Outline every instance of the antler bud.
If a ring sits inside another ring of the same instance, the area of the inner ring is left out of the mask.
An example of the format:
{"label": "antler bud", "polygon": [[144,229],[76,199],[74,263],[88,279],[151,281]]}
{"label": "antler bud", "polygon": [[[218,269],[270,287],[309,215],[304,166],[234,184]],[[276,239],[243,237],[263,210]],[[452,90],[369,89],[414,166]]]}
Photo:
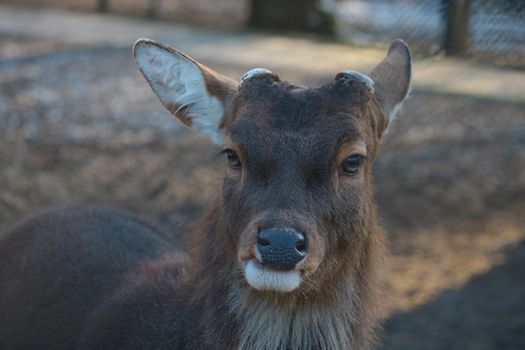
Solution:
{"label": "antler bud", "polygon": [[343,82],[346,80],[356,80],[364,84],[370,93],[374,93],[375,89],[374,88],[374,83],[372,79],[364,74],[354,70],[348,70],[338,74],[336,77],[337,80],[343,80]]}
{"label": "antler bud", "polygon": [[269,70],[264,68],[255,68],[250,70],[243,75],[240,80],[240,84],[242,84],[246,81],[258,75],[265,74],[269,74],[273,73]]}

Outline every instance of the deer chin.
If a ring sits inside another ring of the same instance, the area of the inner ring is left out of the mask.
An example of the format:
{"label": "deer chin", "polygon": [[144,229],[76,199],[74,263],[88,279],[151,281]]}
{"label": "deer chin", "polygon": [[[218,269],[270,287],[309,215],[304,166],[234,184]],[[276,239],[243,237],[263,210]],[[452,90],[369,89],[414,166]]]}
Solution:
{"label": "deer chin", "polygon": [[267,268],[262,265],[255,259],[251,259],[244,263],[244,274],[248,283],[252,288],[263,291],[290,292],[298,288],[302,281],[301,272],[297,270],[281,271]]}

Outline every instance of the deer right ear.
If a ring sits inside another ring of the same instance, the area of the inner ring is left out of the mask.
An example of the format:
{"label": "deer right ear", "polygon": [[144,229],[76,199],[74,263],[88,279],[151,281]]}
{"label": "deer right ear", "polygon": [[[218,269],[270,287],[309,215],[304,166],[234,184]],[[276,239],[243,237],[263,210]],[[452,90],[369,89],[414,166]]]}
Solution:
{"label": "deer right ear", "polygon": [[385,125],[387,126],[394,117],[397,111],[406,97],[410,88],[411,74],[411,56],[410,51],[407,45],[404,41],[398,39],[391,44],[388,51],[387,57],[372,70],[370,76],[374,83],[375,93],[378,99],[386,113],[388,119]]}
{"label": "deer right ear", "polygon": [[153,90],[164,106],[184,124],[205,134],[218,144],[222,143],[224,136],[221,128],[225,115],[236,92],[238,83],[215,72],[209,68],[199,63],[183,53],[172,48],[147,39],[139,39],[134,46],[134,54],[137,65]]}

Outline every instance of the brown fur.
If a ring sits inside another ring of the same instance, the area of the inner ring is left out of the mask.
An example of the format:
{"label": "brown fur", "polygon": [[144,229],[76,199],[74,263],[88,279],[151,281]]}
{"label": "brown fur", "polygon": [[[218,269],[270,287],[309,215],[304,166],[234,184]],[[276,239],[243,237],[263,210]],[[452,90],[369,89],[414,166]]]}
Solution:
{"label": "brown fur", "polygon": [[[0,240],[0,310],[0,348],[35,349],[251,349],[368,349],[376,339],[380,314],[380,271],[384,254],[384,236],[377,223],[377,211],[373,200],[372,163],[389,120],[384,103],[386,94],[375,96],[356,80],[339,79],[318,88],[306,88],[283,82],[274,74],[262,74],[247,81],[232,95],[233,84],[213,77],[212,71],[202,66],[209,93],[215,94],[228,106],[221,126],[226,138],[226,145],[236,151],[242,163],[242,170],[229,169],[225,177],[221,198],[192,234],[191,247],[187,255],[179,252],[164,239],[165,234],[147,222],[124,213],[106,209],[78,206],[44,212],[18,224]],[[303,280],[299,287],[291,292],[259,291],[249,286],[243,275],[243,261],[254,256],[253,248],[257,227],[297,227],[309,239],[308,254],[302,266]],[[367,157],[357,175],[348,176],[341,173],[340,163],[358,144],[366,146]],[[398,100],[389,97],[389,105]]]}

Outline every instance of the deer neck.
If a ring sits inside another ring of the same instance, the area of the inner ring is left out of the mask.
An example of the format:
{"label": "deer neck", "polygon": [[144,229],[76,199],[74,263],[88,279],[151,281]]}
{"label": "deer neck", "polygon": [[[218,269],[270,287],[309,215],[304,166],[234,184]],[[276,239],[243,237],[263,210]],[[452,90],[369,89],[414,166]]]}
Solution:
{"label": "deer neck", "polygon": [[358,295],[352,285],[356,285],[348,275],[345,280],[329,288],[321,295],[306,299],[302,296],[277,295],[276,293],[263,293],[249,289],[234,286],[230,289],[228,301],[228,309],[235,317],[239,326],[237,349],[242,350],[283,349],[296,350],[321,349],[352,349],[353,347],[358,318]]}

